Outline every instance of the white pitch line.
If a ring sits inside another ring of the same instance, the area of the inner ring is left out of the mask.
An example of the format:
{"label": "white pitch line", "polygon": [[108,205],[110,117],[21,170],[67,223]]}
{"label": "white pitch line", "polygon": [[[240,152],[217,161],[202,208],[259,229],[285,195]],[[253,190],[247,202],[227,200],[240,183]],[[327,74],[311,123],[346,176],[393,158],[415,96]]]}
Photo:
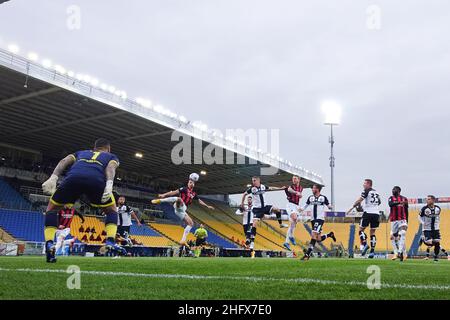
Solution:
{"label": "white pitch line", "polygon": [[[246,276],[219,276],[197,275],[169,274],[158,274],[136,273],[121,272],[101,271],[80,271],[81,274],[91,275],[106,276],[132,277],[147,278],[174,279],[207,280],[229,280],[244,281],[263,282],[284,281],[282,282],[309,284],[355,286],[362,286],[367,287],[367,283],[359,281],[344,281],[326,280],[306,278],[270,278]],[[392,288],[405,289],[419,289],[442,290],[450,290],[450,285],[426,285],[394,284],[382,283],[380,287],[388,289]],[[28,268],[10,269],[0,267],[0,271],[5,272],[24,272],[29,273],[33,272],[38,273],[67,273],[67,270],[57,269],[32,269]]]}

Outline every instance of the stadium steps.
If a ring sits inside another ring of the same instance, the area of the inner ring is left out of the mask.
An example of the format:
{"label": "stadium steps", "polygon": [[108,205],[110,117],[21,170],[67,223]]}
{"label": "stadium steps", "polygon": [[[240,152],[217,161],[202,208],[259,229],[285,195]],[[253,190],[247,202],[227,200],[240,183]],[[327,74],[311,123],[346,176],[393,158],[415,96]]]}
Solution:
{"label": "stadium steps", "polygon": [[[184,230],[183,226],[172,224],[168,224],[156,223],[150,222],[149,225],[152,229],[169,239],[173,242],[177,244],[179,244],[179,242],[182,237]],[[192,232],[188,234],[187,241],[195,241],[195,237]]]}
{"label": "stadium steps", "polygon": [[[207,212],[198,208],[198,212],[194,207],[190,212],[190,216],[197,221],[207,226],[226,239],[230,241],[234,244],[236,244],[240,247],[244,246],[243,242],[245,242],[245,237],[242,230],[242,224],[232,223],[233,224],[226,223],[219,221],[212,216]],[[255,249],[259,249],[266,250],[272,247],[260,239],[256,239],[255,244]]]}
{"label": "stadium steps", "polygon": [[[216,215],[213,211],[209,211],[204,208],[194,204],[191,208],[195,210],[194,215],[198,215],[202,214],[204,218],[205,217],[209,217],[210,220],[203,219],[207,223],[211,224],[214,220],[220,223],[213,223],[216,225],[212,228],[223,234],[225,233],[220,231],[223,225],[229,229],[233,230],[235,234],[237,234],[239,238],[237,239],[243,238],[242,242],[245,241],[245,236],[243,235],[242,224],[241,222],[237,222],[226,215]],[[266,234],[264,234],[258,230],[258,234],[256,238],[255,245],[258,240],[260,244],[264,245],[266,249],[273,250],[284,250],[284,248],[278,243],[268,238]],[[191,213],[193,212],[191,209]]]}
{"label": "stadium steps", "polygon": [[[260,220],[259,223],[260,228],[257,229],[257,233],[262,236],[273,242],[279,246],[284,250],[285,249],[283,245],[286,237],[286,232],[283,233],[279,227],[278,222],[276,226],[271,225],[265,220]],[[232,208],[227,205],[220,203],[216,202],[215,205],[216,209],[218,209],[224,214],[237,223],[242,224],[242,219],[239,219],[234,212],[237,208]],[[294,246],[293,250],[299,249]]]}
{"label": "stadium steps", "polygon": [[208,229],[212,230],[225,239],[237,246],[242,247],[244,247],[238,242],[240,241],[234,241],[234,239],[223,232],[222,233],[223,229],[219,226],[215,225],[215,221],[203,219],[205,217],[198,217],[202,215],[194,213],[190,209],[190,215],[193,220],[198,224],[202,224],[208,228]]}
{"label": "stadium steps", "polygon": [[[274,228],[266,223],[265,221],[260,221],[257,230],[257,235],[263,237],[268,240],[279,246],[281,249],[286,250],[283,246],[285,239],[286,235],[279,232],[275,232]],[[226,215],[230,219],[237,224],[242,225],[242,220],[237,217],[233,211],[233,208],[227,206],[226,208],[221,204],[216,203],[216,209],[220,210],[222,214]],[[242,227],[241,228],[242,231]]]}
{"label": "stadium steps", "polygon": [[1,228],[0,229],[0,243],[5,243],[14,242],[16,239],[13,237],[7,232]]}
{"label": "stadium steps", "polygon": [[337,240],[335,243],[332,239],[327,239],[322,243],[329,251],[334,250],[337,246],[343,248],[347,251],[347,245],[349,244],[350,232],[351,225],[347,223],[328,222],[326,221],[324,225],[324,229],[322,233],[323,234],[333,231]]}
{"label": "stadium steps", "polygon": [[4,178],[0,177],[0,206],[4,208],[23,210],[31,210],[32,204],[26,199],[15,189],[7,182]]}
{"label": "stadium steps", "polygon": [[[266,221],[262,221],[264,222],[263,227],[266,226],[273,232],[277,229],[276,233],[280,235],[281,239],[281,244],[283,244],[285,240],[287,231],[288,231],[288,228],[286,228],[280,229],[278,221],[274,220],[268,220]],[[298,251],[303,252],[307,247],[306,239],[300,239],[297,235],[298,230],[301,223],[298,223],[294,233],[294,238],[296,239],[297,245],[295,246],[294,247],[291,243],[291,249],[292,247],[293,251]]]}
{"label": "stadium steps", "polygon": [[[208,240],[211,242],[211,243],[220,247],[232,248],[236,248],[236,246],[231,238],[215,229],[209,225],[209,223],[198,218],[191,214],[190,213],[190,217],[194,220],[195,223],[199,224],[203,224],[208,230],[209,236],[212,238]],[[179,225],[180,219],[176,216],[172,205],[165,203],[161,203],[161,209],[163,209],[167,217],[177,225]],[[191,232],[194,233],[196,229],[195,226]],[[178,237],[175,238],[179,239],[182,237],[183,233]],[[174,241],[177,243],[180,241]]]}

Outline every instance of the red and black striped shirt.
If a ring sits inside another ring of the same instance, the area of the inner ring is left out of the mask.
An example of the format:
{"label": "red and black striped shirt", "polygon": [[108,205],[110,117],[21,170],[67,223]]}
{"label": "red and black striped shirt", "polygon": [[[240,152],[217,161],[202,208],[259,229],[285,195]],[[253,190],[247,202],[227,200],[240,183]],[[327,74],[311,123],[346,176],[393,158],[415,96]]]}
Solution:
{"label": "red and black striped shirt", "polygon": [[68,209],[64,209],[60,210],[58,215],[59,219],[59,226],[64,226],[64,228],[70,228],[71,223],[76,212],[74,208],[66,208]]}
{"label": "red and black striped shirt", "polygon": [[[289,191],[289,187],[285,189],[285,192],[287,196],[287,200],[291,203],[298,205],[299,205],[300,201],[300,196],[294,193],[290,193]],[[303,191],[303,187],[300,185],[294,185],[294,184],[290,186],[290,188],[297,192],[301,192],[300,193]]]}
{"label": "red and black striped shirt", "polygon": [[407,198],[400,195],[401,196],[392,196],[389,198],[390,214],[390,221],[408,220],[408,204],[402,204],[404,205],[400,204],[405,201],[408,202]]}
{"label": "red and black striped shirt", "polygon": [[189,187],[183,187],[179,189],[180,195],[181,198],[185,205],[188,206],[192,203],[194,199],[198,200],[198,196],[197,193],[192,189],[187,188]]}

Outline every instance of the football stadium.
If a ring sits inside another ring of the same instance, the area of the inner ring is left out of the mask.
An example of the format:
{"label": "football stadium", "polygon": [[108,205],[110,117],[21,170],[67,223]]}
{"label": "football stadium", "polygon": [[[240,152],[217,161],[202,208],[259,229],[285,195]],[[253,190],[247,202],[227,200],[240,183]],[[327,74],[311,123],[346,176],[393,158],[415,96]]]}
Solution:
{"label": "football stadium", "polygon": [[[357,227],[362,213],[327,212],[327,229],[333,230],[339,241],[320,244],[315,250],[316,259],[300,267],[298,259],[308,247],[311,236],[310,222],[301,223],[295,231],[296,245],[287,250],[284,246],[287,229],[279,229],[277,220],[260,220],[254,245],[256,259],[251,259],[242,228],[242,219],[235,214],[237,207],[230,206],[229,195],[241,193],[263,166],[269,166],[275,162],[256,152],[245,153],[247,146],[232,145],[233,157],[244,156],[245,164],[207,166],[207,173],[200,177],[199,193],[217,209],[211,212],[195,204],[188,211],[195,224],[186,240],[195,242],[195,228],[202,224],[208,232],[208,239],[198,259],[189,258],[191,254],[182,249],[179,242],[184,229],[170,204],[153,205],[151,201],[161,192],[171,190],[184,183],[190,173],[206,171],[202,165],[174,165],[171,160],[171,151],[176,143],[170,140],[172,132],[178,130],[198,141],[203,147],[216,141],[202,132],[198,133],[189,123],[151,109],[85,82],[46,68],[1,49],[2,164],[0,168],[1,198],[0,214],[2,298],[58,299],[57,286],[66,283],[66,268],[76,264],[89,279],[89,288],[68,292],[64,297],[89,299],[120,298],[119,289],[126,285],[130,298],[169,299],[176,293],[178,298],[213,299],[267,299],[366,298],[389,299],[393,297],[420,298],[419,290],[429,290],[429,298],[437,299],[448,298],[450,287],[445,281],[450,270],[450,264],[433,265],[424,260],[426,246],[419,247],[422,231],[418,219],[410,219],[407,234],[408,259],[400,270],[391,260],[393,250],[389,237],[390,223],[385,219],[380,224],[376,255],[384,276],[381,292],[366,290],[367,267],[374,261],[361,259]],[[121,260],[119,254],[105,252],[106,231],[102,212],[81,199],[74,207],[86,218],[74,217],[66,240],[77,239],[72,243],[65,245],[57,264],[47,265],[44,258],[44,214],[50,196],[44,194],[41,186],[65,153],[85,148],[108,128],[123,121],[135,123],[139,132],[115,131],[107,132],[115,151],[121,160],[121,168],[116,177],[115,190],[139,216],[140,226],[134,220],[129,233],[130,242],[123,246],[127,252]],[[278,174],[264,177],[266,185],[283,186],[295,175],[300,176],[303,188],[310,188],[314,183],[323,184],[321,177],[301,168],[279,161]],[[410,199],[410,215],[415,216],[424,199]],[[443,209],[442,230],[450,230],[449,209]],[[36,292],[24,285],[13,292],[6,289],[18,282],[32,284]],[[111,278],[112,284],[99,295],[96,288]],[[444,231],[442,244],[444,248],[450,248],[450,237]],[[330,284],[334,288],[324,293],[322,287]],[[235,289],[243,281],[249,283],[240,290]],[[52,110],[58,110],[59,118],[51,117]],[[42,296],[42,287],[48,288],[46,296]],[[449,198],[437,199],[445,204]],[[333,269],[333,275],[323,271]],[[220,283],[220,294],[215,290]],[[77,119],[72,110],[77,110]]]}
{"label": "football stadium", "polygon": [[[143,98],[129,97],[126,92],[88,76],[20,51],[16,44],[0,48],[0,300],[135,300],[429,300],[450,300],[450,294],[450,210],[450,196],[429,194],[424,189],[420,198],[404,197],[396,185],[388,195],[378,193],[363,171],[364,191],[354,204],[334,206],[334,181],[323,178],[329,167],[318,173],[300,166],[301,159],[289,160],[252,143],[252,133],[244,130],[221,133]],[[331,102],[326,125],[338,125],[339,108]],[[330,165],[333,179],[334,160],[332,131]],[[282,195],[279,200],[267,199],[266,194],[272,191]]]}

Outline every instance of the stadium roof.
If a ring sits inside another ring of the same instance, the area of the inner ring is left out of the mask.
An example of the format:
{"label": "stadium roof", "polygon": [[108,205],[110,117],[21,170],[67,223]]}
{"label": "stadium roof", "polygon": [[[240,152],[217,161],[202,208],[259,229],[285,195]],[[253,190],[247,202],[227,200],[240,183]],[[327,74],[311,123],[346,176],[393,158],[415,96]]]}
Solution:
{"label": "stadium roof", "polygon": [[[122,169],[151,177],[157,180],[164,180],[182,184],[191,172],[207,171],[207,175],[201,178],[198,188],[200,192],[214,194],[232,194],[242,192],[253,175],[260,175],[260,168],[272,166],[279,169],[277,174],[262,177],[265,183],[279,186],[287,184],[292,174],[297,174],[303,178],[303,186],[308,187],[315,183],[323,184],[322,177],[272,155],[246,146],[239,141],[229,140],[163,109],[148,107],[145,101],[134,101],[127,98],[125,93],[114,88],[93,84],[85,77],[77,77],[72,73],[68,74],[62,67],[39,64],[7,51],[0,49],[0,110],[1,114],[0,143],[32,150],[42,153],[49,157],[59,158],[68,153],[83,149],[90,148],[94,140],[99,137],[109,138],[112,142],[113,152],[119,156]],[[174,130],[193,137],[194,141],[201,142],[204,147],[210,144],[222,147],[233,152],[235,159],[238,155],[245,156],[245,164],[220,164],[208,165],[202,164],[174,165],[171,160],[172,149],[179,141],[171,141],[171,136]],[[136,153],[142,153],[142,158],[135,157]],[[257,164],[248,164],[251,158]]]}

